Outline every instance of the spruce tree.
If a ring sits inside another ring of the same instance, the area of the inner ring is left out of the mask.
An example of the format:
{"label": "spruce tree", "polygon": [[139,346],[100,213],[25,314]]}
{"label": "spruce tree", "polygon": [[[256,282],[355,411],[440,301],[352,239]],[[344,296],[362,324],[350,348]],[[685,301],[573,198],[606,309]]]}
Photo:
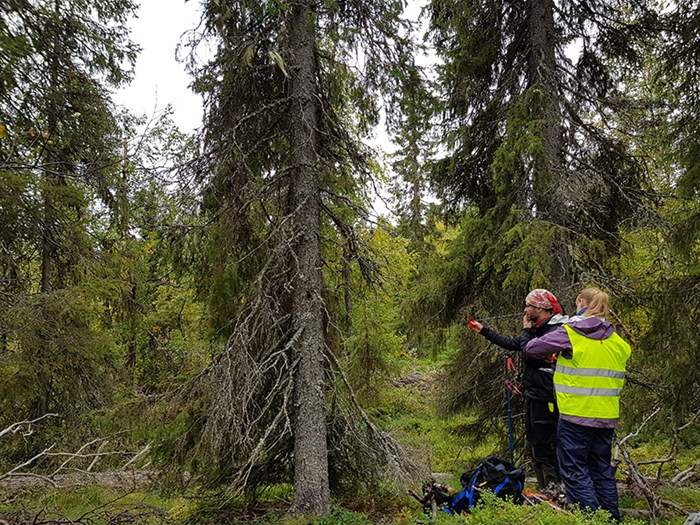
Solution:
{"label": "spruce tree", "polygon": [[255,2],[211,0],[204,3],[204,32],[198,36],[217,46],[214,59],[200,67],[194,64],[195,87],[205,98],[204,150],[196,169],[202,189],[201,211],[208,219],[208,227],[197,231],[201,246],[212,256],[200,267],[199,290],[216,307],[220,291],[229,298],[226,311],[219,310],[219,328],[230,334],[226,348],[191,386],[188,396],[202,407],[189,434],[183,437],[181,453],[194,460],[198,450],[189,447],[195,442],[205,445],[199,448],[201,472],[253,498],[259,488],[280,481],[294,481],[293,512],[327,513],[332,489],[359,485],[398,474],[406,465],[399,447],[374,427],[357,405],[332,347],[339,302],[326,285],[323,268],[347,246],[352,248],[348,259],[359,261],[366,276],[372,273],[372,265],[355,256],[359,237],[353,233],[355,222],[364,217],[365,186],[370,174],[369,153],[358,140],[377,123],[377,91],[397,85],[392,76],[407,57],[408,46],[400,30],[401,2]]}
{"label": "spruce tree", "polygon": [[700,345],[697,327],[700,320],[700,257],[698,240],[700,236],[700,139],[697,115],[700,110],[700,71],[697,60],[700,49],[700,7],[694,2],[675,2],[663,13],[664,33],[654,40],[648,63],[652,72],[649,76],[648,89],[655,103],[647,118],[650,125],[650,154],[659,168],[655,183],[667,197],[661,210],[661,219],[649,236],[649,240],[636,248],[639,254],[656,249],[639,280],[638,294],[633,304],[638,322],[644,329],[639,341],[638,378],[643,387],[635,391],[635,411],[643,418],[651,405],[663,407],[666,419],[657,421],[668,432],[668,420],[672,421],[674,437],[682,438],[684,433],[676,431],[695,417],[700,406],[698,362]]}
{"label": "spruce tree", "polygon": [[[572,298],[579,282],[589,280],[606,281],[605,259],[618,252],[620,223],[638,217],[646,187],[642,164],[616,129],[614,116],[634,106],[621,89],[627,71],[633,71],[643,58],[637,47],[640,38],[655,28],[657,16],[641,2],[575,2],[558,6],[552,1],[502,2],[485,5],[468,1],[436,0],[430,4],[432,39],[445,64],[438,68],[442,101],[441,112],[447,153],[432,168],[433,181],[449,210],[463,210],[481,224],[482,234],[469,242],[467,267],[482,266],[477,282],[493,283],[493,292],[505,284],[509,286],[508,301],[520,300],[530,287],[549,287],[563,299]],[[483,287],[467,286],[463,304],[473,302]]]}
{"label": "spruce tree", "polygon": [[89,229],[100,229],[95,201],[110,206],[121,147],[108,89],[124,82],[128,76],[124,69],[135,58],[135,47],[129,42],[125,22],[136,6],[128,0],[101,1],[23,0],[4,2],[0,8],[2,88],[0,92],[0,120],[6,133],[0,144],[0,169],[11,192],[7,195],[10,220],[4,224],[1,234],[5,255],[1,263],[9,294],[2,307],[5,330],[6,364],[17,371],[15,384],[5,384],[2,388],[27,390],[4,409],[37,417],[51,410],[75,410],[104,401],[105,382],[97,379],[108,372],[110,341],[97,329],[100,298],[87,277],[95,270],[98,256]]}
{"label": "spruce tree", "polygon": [[[627,288],[618,277],[617,264],[624,247],[623,228],[649,220],[654,194],[644,159],[633,141],[628,115],[640,111],[641,102],[626,90],[627,81],[638,82],[637,69],[645,63],[646,39],[661,29],[659,16],[647,2],[570,2],[538,1],[481,3],[468,0],[434,0],[428,6],[431,22],[429,35],[443,63],[436,67],[441,134],[435,151],[443,152],[431,166],[431,182],[442,201],[447,230],[436,233],[436,244],[446,245],[419,266],[419,276],[406,301],[407,326],[442,327],[457,324],[460,335],[453,343],[464,349],[454,358],[443,399],[450,410],[478,407],[485,415],[501,414],[503,358],[480,338],[469,336],[465,326],[468,314],[484,319],[484,323],[506,334],[516,335],[522,327],[522,302],[528,291],[538,287],[551,289],[569,312],[580,288],[593,282],[620,297]],[[422,289],[423,297],[412,297]]]}

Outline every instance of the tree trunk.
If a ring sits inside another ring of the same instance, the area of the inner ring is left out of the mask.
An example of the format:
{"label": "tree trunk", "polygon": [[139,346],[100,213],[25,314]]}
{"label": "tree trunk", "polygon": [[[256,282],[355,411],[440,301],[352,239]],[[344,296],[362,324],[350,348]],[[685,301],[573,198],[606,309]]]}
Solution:
{"label": "tree trunk", "polygon": [[49,307],[50,296],[58,282],[57,274],[59,266],[57,259],[57,247],[60,243],[60,228],[57,216],[57,202],[56,191],[60,183],[60,156],[57,151],[59,139],[58,133],[59,121],[57,95],[59,88],[59,73],[61,46],[58,22],[60,7],[60,0],[55,0],[54,9],[56,19],[51,27],[52,34],[52,48],[49,56],[50,70],[50,83],[48,87],[47,127],[48,139],[43,156],[43,162],[46,168],[44,172],[42,241],[41,254],[41,274],[40,291],[42,295],[42,325],[38,327],[39,338],[44,342],[39,349],[35,349],[38,355],[33,356],[37,371],[37,396],[31,404],[30,417],[37,418],[47,413],[52,400],[51,374],[49,370],[51,361],[49,353],[52,347],[51,338],[46,329],[51,323],[52,314]]}
{"label": "tree trunk", "polygon": [[291,187],[293,222],[295,272],[292,310],[294,331],[297,337],[295,351],[298,362],[295,378],[294,409],[294,467],[295,489],[291,513],[327,514],[330,507],[330,496],[327,447],[326,402],[324,383],[324,345],[320,229],[320,184],[318,170],[317,139],[316,126],[319,114],[316,78],[315,39],[315,17],[310,0],[301,0],[292,4],[289,27],[289,61],[291,68],[292,125],[291,134]]}
{"label": "tree trunk", "polygon": [[[44,175],[44,222],[42,228],[41,280],[40,290],[42,294],[47,294],[53,291],[56,253],[56,248],[58,241],[54,196],[55,189],[58,184],[58,176],[54,174],[60,171],[59,160],[56,152],[57,146],[49,142],[45,147],[44,158],[44,163],[47,168]],[[48,91],[48,101],[47,128],[49,140],[58,144],[58,115],[57,92],[59,88],[59,67],[60,41],[58,21],[54,21],[52,28],[54,32],[50,60],[50,83]],[[60,4],[57,0],[53,3],[57,19],[59,14]]]}
{"label": "tree trunk", "polygon": [[[562,117],[559,98],[556,57],[557,38],[554,21],[554,0],[528,0],[528,28],[530,36],[530,51],[528,64],[530,83],[530,87],[535,87],[542,91],[542,99],[536,117],[542,120],[541,138],[542,142],[542,152],[537,155],[534,162],[533,185],[533,195],[537,217],[555,224],[563,224],[564,211],[570,198],[567,194],[567,186],[559,180],[563,175],[563,152]],[[555,238],[550,250],[552,254],[551,265],[551,282],[550,287],[561,299],[569,293],[574,283],[573,264],[567,243]]]}
{"label": "tree trunk", "polygon": [[343,246],[343,270],[342,270],[344,294],[346,330],[348,337],[352,337],[354,333],[352,321],[352,311],[353,307],[352,294],[352,288],[351,283],[352,275],[350,263],[350,259],[352,255],[352,251],[349,245],[349,240],[345,239]]}
{"label": "tree trunk", "polygon": [[562,140],[561,129],[561,115],[558,96],[556,73],[556,38],[553,15],[554,11],[554,0],[528,0],[528,27],[530,38],[530,50],[528,63],[530,86],[538,88],[542,91],[543,97],[537,117],[543,120],[541,135],[543,150],[535,160],[534,186],[533,190],[538,215],[547,219],[551,211],[558,204],[552,202],[551,190],[556,184],[556,177],[561,171]]}

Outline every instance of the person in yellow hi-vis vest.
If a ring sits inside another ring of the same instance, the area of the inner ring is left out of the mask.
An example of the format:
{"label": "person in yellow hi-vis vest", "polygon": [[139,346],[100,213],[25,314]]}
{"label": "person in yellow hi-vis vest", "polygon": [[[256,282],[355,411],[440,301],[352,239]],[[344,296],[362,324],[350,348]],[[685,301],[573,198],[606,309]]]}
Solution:
{"label": "person in yellow hi-vis vest", "polygon": [[537,359],[557,352],[558,356],[554,379],[555,390],[560,415],[557,432],[559,466],[568,501],[594,511],[600,508],[607,510],[617,522],[620,518],[617,489],[611,460],[612,438],[619,419],[621,393],[625,380],[626,365],[631,353],[630,346],[616,333],[613,325],[605,319],[609,312],[609,296],[598,288],[588,288],[577,297],[577,306],[587,306],[582,319],[574,321],[527,343],[526,356]]}

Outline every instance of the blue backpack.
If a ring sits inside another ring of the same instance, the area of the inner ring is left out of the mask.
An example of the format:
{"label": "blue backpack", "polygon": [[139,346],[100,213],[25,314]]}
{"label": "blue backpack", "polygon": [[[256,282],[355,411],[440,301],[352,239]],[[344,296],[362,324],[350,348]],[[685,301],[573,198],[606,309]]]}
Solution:
{"label": "blue backpack", "polygon": [[463,473],[460,479],[462,490],[452,496],[451,500],[443,507],[444,511],[451,514],[461,514],[470,510],[479,499],[483,490],[489,490],[502,499],[510,498],[514,503],[520,504],[523,500],[522,492],[525,479],[523,470],[506,461],[500,459],[490,455],[475,469]]}

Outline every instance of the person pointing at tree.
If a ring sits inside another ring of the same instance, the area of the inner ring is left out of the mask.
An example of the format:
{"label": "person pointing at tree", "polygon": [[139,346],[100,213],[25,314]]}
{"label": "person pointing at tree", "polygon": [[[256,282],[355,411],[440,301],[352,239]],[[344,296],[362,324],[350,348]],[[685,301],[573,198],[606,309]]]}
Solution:
{"label": "person pointing at tree", "polygon": [[[531,458],[539,490],[558,491],[560,480],[556,449],[556,433],[558,417],[553,381],[554,363],[550,356],[531,358],[524,356],[523,393],[526,400],[525,429],[528,452]],[[474,320],[469,320],[468,324],[469,328],[505,350],[523,352],[528,342],[555,330],[567,319],[562,316],[562,309],[554,295],[546,289],[534,289],[526,296],[524,305],[523,328],[520,334],[515,337],[504,336]]]}

